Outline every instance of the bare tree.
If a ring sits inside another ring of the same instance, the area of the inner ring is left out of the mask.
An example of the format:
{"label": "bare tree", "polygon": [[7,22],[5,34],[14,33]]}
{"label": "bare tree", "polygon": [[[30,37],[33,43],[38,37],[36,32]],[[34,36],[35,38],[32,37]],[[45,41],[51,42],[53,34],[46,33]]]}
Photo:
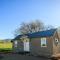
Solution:
{"label": "bare tree", "polygon": [[19,35],[20,34],[24,34],[36,32],[40,31],[44,29],[44,25],[43,22],[40,21],[40,20],[37,20],[33,21],[29,23],[22,23],[20,27],[19,28],[15,30],[15,36]]}
{"label": "bare tree", "polygon": [[44,30],[48,30],[53,29],[55,28],[51,25],[47,25],[45,26],[43,22],[39,20],[37,20],[27,23],[25,23],[25,22],[21,24],[19,28],[15,30],[15,36],[22,34],[26,34],[29,33],[38,32]]}
{"label": "bare tree", "polygon": [[46,25],[48,26],[45,26],[44,30],[47,30],[54,29],[54,26],[50,25]]}

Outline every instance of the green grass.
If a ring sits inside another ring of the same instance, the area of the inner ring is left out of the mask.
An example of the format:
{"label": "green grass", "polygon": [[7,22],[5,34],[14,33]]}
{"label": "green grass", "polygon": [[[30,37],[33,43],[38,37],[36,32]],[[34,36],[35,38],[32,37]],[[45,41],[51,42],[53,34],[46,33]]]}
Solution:
{"label": "green grass", "polygon": [[9,48],[5,49],[7,48],[3,49],[0,49],[0,52],[9,52],[13,50]]}

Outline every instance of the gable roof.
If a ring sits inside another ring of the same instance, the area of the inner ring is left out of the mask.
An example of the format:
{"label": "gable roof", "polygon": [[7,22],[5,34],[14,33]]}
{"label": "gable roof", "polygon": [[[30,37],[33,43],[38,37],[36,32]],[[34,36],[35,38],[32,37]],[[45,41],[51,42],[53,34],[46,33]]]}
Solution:
{"label": "gable roof", "polygon": [[57,29],[52,29],[50,30],[43,31],[32,33],[33,34],[28,34],[29,37],[46,37],[53,36],[53,35],[56,30]]}
{"label": "gable roof", "polygon": [[[48,37],[53,36],[55,31],[57,30],[55,29],[49,29],[51,30],[47,30],[38,32],[26,34],[24,34],[30,38],[41,37]],[[25,35],[17,35],[19,36],[15,37],[15,39],[19,39],[23,36]]]}

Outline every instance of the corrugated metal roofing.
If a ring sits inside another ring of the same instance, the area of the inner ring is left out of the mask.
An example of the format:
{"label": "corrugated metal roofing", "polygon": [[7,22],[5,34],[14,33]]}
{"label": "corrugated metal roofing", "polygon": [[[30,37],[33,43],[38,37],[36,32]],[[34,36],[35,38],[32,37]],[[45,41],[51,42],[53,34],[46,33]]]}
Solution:
{"label": "corrugated metal roofing", "polygon": [[[52,30],[48,30],[37,32],[29,34],[24,34],[30,38],[41,37],[48,37],[53,36],[53,35],[56,30],[57,29],[50,29]],[[22,38],[20,37],[24,35],[18,35],[15,39],[19,39]]]}

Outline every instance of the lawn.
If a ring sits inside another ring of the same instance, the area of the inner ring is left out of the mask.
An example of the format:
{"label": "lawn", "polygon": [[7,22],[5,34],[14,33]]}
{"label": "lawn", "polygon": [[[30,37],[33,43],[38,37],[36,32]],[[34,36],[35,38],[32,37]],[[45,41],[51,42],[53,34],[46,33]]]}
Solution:
{"label": "lawn", "polygon": [[0,51],[3,50],[12,50],[12,48],[13,44],[10,42],[4,42],[6,43],[0,42]]}

